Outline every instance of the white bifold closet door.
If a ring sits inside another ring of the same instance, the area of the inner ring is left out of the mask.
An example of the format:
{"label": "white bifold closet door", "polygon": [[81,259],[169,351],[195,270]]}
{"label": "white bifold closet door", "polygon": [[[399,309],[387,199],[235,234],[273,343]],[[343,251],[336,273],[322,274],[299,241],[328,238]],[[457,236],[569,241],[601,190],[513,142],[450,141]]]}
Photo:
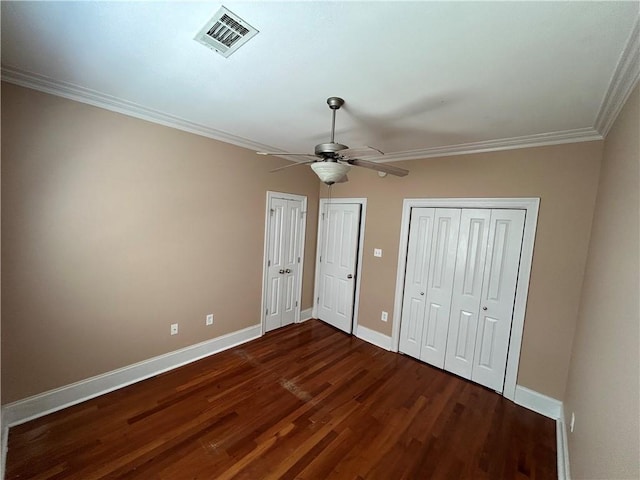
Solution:
{"label": "white bifold closet door", "polygon": [[406,269],[400,333],[400,351],[416,358],[420,358],[422,333],[424,328],[424,320],[426,301],[425,293],[431,254],[431,246],[435,208],[414,208],[411,212],[411,217],[407,256],[408,260]]}
{"label": "white bifold closet door", "polygon": [[400,350],[433,365],[501,392],[503,388],[525,217],[524,210],[490,209],[449,209],[413,208],[411,218],[401,324]]}
{"label": "white bifold closet door", "polygon": [[449,324],[449,333],[447,342],[446,369],[469,380],[473,369],[474,353],[476,344],[476,337],[481,299],[491,212],[487,209],[465,210],[461,214],[460,239],[458,250],[456,272],[452,294],[451,318]]}
{"label": "white bifold closet door", "polygon": [[460,218],[460,209],[446,209],[418,208],[412,210],[411,226],[408,247],[408,257],[413,260],[407,263],[401,332],[401,348],[403,352],[443,369],[450,312],[451,294],[454,277]]}
{"label": "white bifold closet door", "polygon": [[472,371],[471,380],[500,392],[503,390],[517,282],[521,254],[525,215],[524,210],[492,210],[481,300],[481,307],[474,356],[474,367]]}

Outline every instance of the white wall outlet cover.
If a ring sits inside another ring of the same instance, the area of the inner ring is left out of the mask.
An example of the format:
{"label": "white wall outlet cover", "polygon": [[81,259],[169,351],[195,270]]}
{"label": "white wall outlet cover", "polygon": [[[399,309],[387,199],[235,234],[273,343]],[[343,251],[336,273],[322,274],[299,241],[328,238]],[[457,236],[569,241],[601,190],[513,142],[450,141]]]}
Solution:
{"label": "white wall outlet cover", "polygon": [[573,433],[575,425],[575,414],[573,411],[571,415],[570,428],[570,432]]}
{"label": "white wall outlet cover", "polygon": [[171,324],[171,328],[170,331],[171,335],[176,335],[178,332],[178,325],[176,322],[175,324]]}
{"label": "white wall outlet cover", "polygon": [[382,257],[382,249],[376,248],[374,248],[374,257]]}

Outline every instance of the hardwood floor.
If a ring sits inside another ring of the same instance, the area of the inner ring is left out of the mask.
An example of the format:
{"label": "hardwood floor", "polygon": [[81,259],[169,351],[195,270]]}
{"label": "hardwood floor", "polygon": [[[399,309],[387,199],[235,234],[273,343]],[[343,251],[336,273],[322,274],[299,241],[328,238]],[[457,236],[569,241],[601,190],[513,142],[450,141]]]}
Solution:
{"label": "hardwood floor", "polygon": [[109,478],[134,479],[414,479],[556,479],[555,422],[514,404],[495,393],[410,358],[380,349],[314,320],[276,330],[259,339],[167,373],[10,429],[6,479],[86,479]]}

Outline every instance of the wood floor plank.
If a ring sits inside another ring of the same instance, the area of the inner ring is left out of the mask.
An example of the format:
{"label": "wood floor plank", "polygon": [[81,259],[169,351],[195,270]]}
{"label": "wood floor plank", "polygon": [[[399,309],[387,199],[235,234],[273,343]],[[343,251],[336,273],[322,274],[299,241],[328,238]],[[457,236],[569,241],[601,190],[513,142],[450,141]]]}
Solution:
{"label": "wood floor plank", "polygon": [[273,331],[257,340],[50,415],[10,429],[6,479],[181,479],[382,479],[556,479],[555,422],[520,407],[489,390],[405,356],[387,352],[315,320]]}

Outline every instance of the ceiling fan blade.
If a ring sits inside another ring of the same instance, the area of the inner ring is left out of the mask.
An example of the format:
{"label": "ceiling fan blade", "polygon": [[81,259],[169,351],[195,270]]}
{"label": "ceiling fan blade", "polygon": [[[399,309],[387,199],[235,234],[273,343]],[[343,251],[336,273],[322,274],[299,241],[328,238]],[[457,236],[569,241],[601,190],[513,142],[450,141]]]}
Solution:
{"label": "ceiling fan blade", "polygon": [[377,156],[384,155],[383,152],[373,147],[367,146],[358,146],[360,147],[347,148],[338,152],[341,157],[347,159],[354,159],[358,157],[362,157]]}
{"label": "ceiling fan blade", "polygon": [[351,159],[346,162],[351,165],[367,168],[397,176],[405,176],[410,172],[404,169],[386,164],[377,163],[359,159]]}
{"label": "ceiling fan blade", "polygon": [[263,152],[259,151],[254,153],[265,156],[311,156],[315,157],[315,155],[314,154],[306,153],[288,153],[268,152]]}
{"label": "ceiling fan blade", "polygon": [[317,162],[315,161],[317,160],[309,160],[311,161],[304,162],[300,162],[294,163],[277,168],[269,171],[269,173],[272,173],[280,171],[289,168],[302,165],[306,165]]}

